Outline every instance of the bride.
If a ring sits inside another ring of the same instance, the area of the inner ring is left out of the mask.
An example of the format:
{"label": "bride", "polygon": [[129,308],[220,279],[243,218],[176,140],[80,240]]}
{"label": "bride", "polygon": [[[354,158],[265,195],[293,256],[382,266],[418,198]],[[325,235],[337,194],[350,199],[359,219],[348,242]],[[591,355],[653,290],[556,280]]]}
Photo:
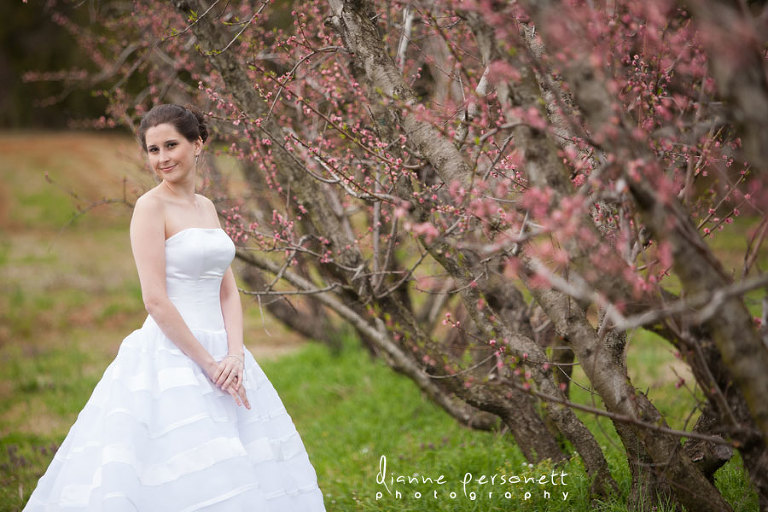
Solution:
{"label": "bride", "polygon": [[295,426],[266,376],[243,344],[242,308],[231,266],[235,245],[221,228],[213,202],[195,192],[196,165],[208,135],[203,116],[182,106],[167,104],[154,107],[143,117],[138,134],[151,168],[162,181],[138,199],[131,222],[130,238],[148,317],[142,326],[123,340],[115,360],[109,365],[26,505],[24,511],[303,511],[325,510],[316,475]]}

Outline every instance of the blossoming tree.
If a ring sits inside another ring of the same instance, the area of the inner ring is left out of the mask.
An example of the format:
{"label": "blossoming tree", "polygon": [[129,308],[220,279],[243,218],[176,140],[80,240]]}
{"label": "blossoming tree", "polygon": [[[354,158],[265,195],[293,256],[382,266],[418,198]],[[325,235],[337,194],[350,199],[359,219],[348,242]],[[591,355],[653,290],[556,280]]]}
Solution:
{"label": "blossoming tree", "polygon": [[[135,0],[128,10],[122,2],[103,2],[93,14],[97,30],[84,30],[59,12],[56,19],[74,32],[102,71],[86,83],[110,97],[110,112],[104,123],[130,125],[156,101],[203,105],[228,153],[240,160],[248,188],[218,203],[246,268],[242,278],[272,313],[305,334],[332,333],[335,326],[323,319],[329,311],[355,330],[364,344],[463,424],[482,429],[507,428],[529,460],[565,460],[564,438],[581,457],[598,496],[617,488],[599,445],[574,412],[574,406],[610,417],[625,448],[632,475],[631,507],[662,496],[697,512],[730,510],[711,477],[737,447],[764,509],[768,510],[768,350],[765,330],[746,306],[744,295],[767,287],[758,259],[768,228],[765,171],[768,161],[767,15],[761,4],[712,0],[499,1],[495,0],[309,0],[302,2],[175,0],[168,4]],[[631,384],[625,357],[627,332],[638,328],[654,332],[689,365],[702,394],[701,412],[691,432],[674,432],[648,398]],[[743,214],[756,218],[739,272],[726,270],[706,242]],[[580,365],[604,408],[594,409],[569,401],[569,380],[573,363]],[[135,86],[137,73],[147,85]]]}

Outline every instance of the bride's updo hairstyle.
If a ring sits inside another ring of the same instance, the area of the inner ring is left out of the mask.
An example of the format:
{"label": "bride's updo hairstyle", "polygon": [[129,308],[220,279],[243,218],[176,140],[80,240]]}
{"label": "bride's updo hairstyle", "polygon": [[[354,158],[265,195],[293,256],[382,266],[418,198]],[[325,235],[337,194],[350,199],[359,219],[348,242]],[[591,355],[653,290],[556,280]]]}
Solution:
{"label": "bride's updo hairstyle", "polygon": [[154,107],[143,116],[138,130],[138,134],[143,150],[147,153],[146,138],[146,133],[148,129],[166,123],[173,125],[178,132],[190,142],[195,142],[199,137],[204,143],[208,137],[208,129],[204,118],[202,114],[194,109],[174,104],[162,104]]}

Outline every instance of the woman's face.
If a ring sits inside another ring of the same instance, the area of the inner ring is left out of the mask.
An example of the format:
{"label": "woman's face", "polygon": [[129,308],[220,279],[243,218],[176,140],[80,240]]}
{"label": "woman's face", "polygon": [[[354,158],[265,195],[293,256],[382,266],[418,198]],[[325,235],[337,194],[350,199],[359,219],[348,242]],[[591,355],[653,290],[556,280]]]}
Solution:
{"label": "woman's face", "polygon": [[165,123],[147,129],[145,136],[148,158],[151,169],[161,178],[172,183],[182,181],[194,176],[195,164],[195,158],[202,149],[202,140],[192,142],[188,141],[172,124]]}

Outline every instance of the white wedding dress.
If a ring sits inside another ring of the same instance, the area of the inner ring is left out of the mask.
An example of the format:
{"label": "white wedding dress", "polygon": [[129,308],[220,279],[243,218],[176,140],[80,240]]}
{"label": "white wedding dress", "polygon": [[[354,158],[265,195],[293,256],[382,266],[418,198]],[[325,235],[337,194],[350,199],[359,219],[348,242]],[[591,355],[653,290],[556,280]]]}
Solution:
{"label": "white wedding dress", "polygon": [[[245,349],[245,386],[252,409],[237,406],[233,398],[215,387],[202,370],[166,337],[150,316],[141,328],[127,336],[31,496],[24,511],[186,512],[190,511],[253,512],[308,512],[324,510],[322,494],[304,445],[275,390],[250,353]],[[234,244],[222,229],[189,228],[166,240],[167,293],[198,340],[219,361],[227,352],[227,341],[220,304],[221,279],[234,256]]]}

